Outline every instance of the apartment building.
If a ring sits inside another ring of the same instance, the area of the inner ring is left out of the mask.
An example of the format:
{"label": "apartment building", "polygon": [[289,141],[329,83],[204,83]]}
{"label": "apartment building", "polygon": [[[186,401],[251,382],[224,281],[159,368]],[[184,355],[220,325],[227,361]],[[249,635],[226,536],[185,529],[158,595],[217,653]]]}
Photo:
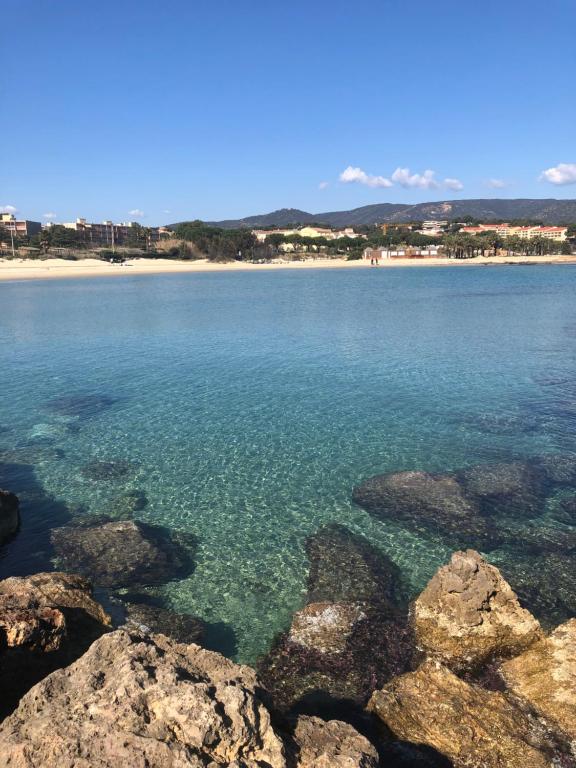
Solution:
{"label": "apartment building", "polygon": [[[122,245],[129,242],[129,237],[137,223],[133,222],[115,224],[111,221],[106,221],[99,223],[93,223],[87,222],[85,218],[77,218],[75,222],[67,222],[62,224],[65,228],[77,231],[83,234],[85,242],[90,245],[111,247],[117,245]],[[149,242],[157,242],[161,236],[160,230],[166,228],[147,228],[147,237]]]}
{"label": "apartment building", "polygon": [[469,226],[463,227],[460,231],[467,234],[478,235],[487,232],[494,232],[503,237],[510,237],[515,236],[524,239],[539,237],[557,241],[565,241],[567,238],[567,227],[555,226],[512,226],[506,222],[499,224],[482,224],[475,226]]}
{"label": "apartment building", "polygon": [[11,213],[0,213],[0,225],[16,236],[31,236],[39,233],[42,228],[42,223],[23,219],[22,220],[18,219]]}
{"label": "apartment building", "polygon": [[306,226],[301,228],[287,229],[257,230],[253,230],[252,234],[256,237],[259,242],[265,242],[268,236],[275,235],[291,236],[296,235],[308,238],[318,238],[323,237],[329,240],[333,240],[346,237],[351,239],[362,238],[366,239],[366,235],[355,232],[353,228],[346,228],[339,230],[334,230],[329,228],[310,226]]}

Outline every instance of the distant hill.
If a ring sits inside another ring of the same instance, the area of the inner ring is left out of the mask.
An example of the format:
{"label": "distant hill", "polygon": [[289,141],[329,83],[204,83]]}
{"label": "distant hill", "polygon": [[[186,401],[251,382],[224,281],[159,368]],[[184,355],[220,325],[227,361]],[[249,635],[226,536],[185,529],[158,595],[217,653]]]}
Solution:
{"label": "distant hill", "polygon": [[397,223],[435,219],[459,220],[463,217],[470,216],[479,220],[508,220],[527,219],[541,221],[547,225],[576,223],[576,200],[538,199],[475,199],[442,201],[409,205],[386,203],[365,206],[346,211],[311,213],[296,209],[281,209],[270,213],[246,217],[241,219],[210,222],[211,224],[225,228],[250,228],[287,227],[306,224],[323,224],[335,227],[367,225],[382,223]]}

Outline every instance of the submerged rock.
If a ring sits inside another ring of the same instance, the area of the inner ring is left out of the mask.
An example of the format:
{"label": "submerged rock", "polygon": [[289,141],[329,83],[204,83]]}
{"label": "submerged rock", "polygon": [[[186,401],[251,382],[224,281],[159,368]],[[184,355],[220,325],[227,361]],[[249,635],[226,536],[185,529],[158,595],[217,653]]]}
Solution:
{"label": "submerged rock", "polygon": [[84,465],[81,470],[81,474],[88,479],[96,481],[107,480],[115,480],[124,477],[134,471],[135,465],[131,462],[124,460],[93,460]]}
{"label": "submerged rock", "polygon": [[403,600],[400,569],[385,555],[372,545],[362,536],[356,535],[342,525],[330,524],[320,529],[306,541],[306,551],[310,564],[308,580],[308,602],[315,602],[368,602],[372,604],[399,604]]}
{"label": "submerged rock", "polygon": [[554,515],[555,519],[561,522],[572,526],[576,526],[576,496],[561,499]]}
{"label": "submerged rock", "polygon": [[379,764],[378,753],[372,744],[347,723],[335,720],[325,721],[316,717],[300,716],[296,722],[289,751],[297,768],[376,768]]}
{"label": "submerged rock", "polygon": [[568,553],[576,550],[576,530],[549,525],[527,522],[520,524],[500,522],[498,526],[499,535],[504,543],[524,553],[536,554],[555,553]]}
{"label": "submerged rock", "polygon": [[0,753],[6,764],[18,768],[115,768],[121,765],[184,768],[231,766],[286,768],[284,744],[272,726],[269,713],[259,699],[256,679],[252,669],[234,664],[217,654],[192,645],[181,645],[164,637],[116,631],[97,640],[82,658],[66,669],[59,670],[33,688],[22,700],[17,710],[0,725]]}
{"label": "submerged rock", "polygon": [[376,517],[398,522],[417,532],[426,534],[430,532],[463,546],[475,545],[496,546],[496,538],[487,521],[481,514],[478,504],[466,496],[455,477],[448,475],[433,474],[422,471],[407,471],[376,476],[367,480],[353,491],[353,500]]}
{"label": "submerged rock", "polygon": [[341,653],[345,650],[348,640],[352,634],[356,625],[367,617],[360,605],[352,603],[330,603],[325,602],[309,604],[294,614],[291,627],[288,634],[288,642],[293,643],[320,653]]}
{"label": "submerged rock", "polygon": [[131,490],[122,494],[111,502],[106,508],[106,512],[111,518],[122,519],[130,519],[136,512],[144,510],[149,502],[146,495],[142,490]]}
{"label": "submerged rock", "polygon": [[0,713],[5,714],[15,706],[20,696],[39,680],[58,667],[71,663],[87,649],[93,640],[109,629],[110,619],[103,609],[93,598],[90,583],[79,576],[60,573],[42,573],[24,578],[13,577],[0,581],[0,706]]}
{"label": "submerged rock", "polygon": [[9,449],[0,449],[0,462],[10,464],[27,464],[29,465],[40,464],[53,461],[58,461],[65,458],[65,452],[61,449],[51,445],[31,443],[14,447]]}
{"label": "submerged rock", "polygon": [[517,461],[506,463],[477,465],[457,473],[458,480],[469,497],[476,500],[483,514],[494,515],[506,515],[514,517],[529,518],[537,515],[542,511],[542,507],[548,485],[546,475],[543,469],[533,463]]}
{"label": "submerged rock", "polygon": [[555,745],[546,738],[542,729],[511,704],[501,693],[487,690],[463,681],[445,667],[433,661],[426,661],[415,671],[394,679],[381,690],[373,693],[368,709],[380,718],[398,739],[428,745],[447,757],[455,768],[551,768]]}
{"label": "submerged rock", "polygon": [[455,552],[449,564],[440,568],[414,603],[411,614],[417,645],[430,657],[441,661],[452,669],[475,669],[493,657],[508,657],[522,651],[543,635],[539,623],[529,612],[521,607],[515,594],[496,568],[490,565],[475,551]]}
{"label": "submerged rock", "polygon": [[77,395],[68,395],[55,398],[51,400],[47,403],[47,408],[51,411],[61,415],[70,417],[89,418],[97,415],[110,407],[116,403],[118,399],[102,394],[79,394]]}
{"label": "submerged rock", "polygon": [[204,622],[196,616],[178,613],[149,604],[128,602],[123,604],[125,615],[125,623],[128,630],[136,628],[141,631],[150,632],[154,634],[163,634],[180,643],[201,643],[204,638],[206,628]]}
{"label": "submerged rock", "polygon": [[51,540],[59,559],[67,569],[86,575],[98,586],[115,587],[162,583],[189,573],[192,569],[191,552],[181,544],[178,536],[155,527],[132,521],[117,521],[91,527],[66,527],[54,529],[51,533]]}
{"label": "submerged rock", "polygon": [[0,546],[18,530],[20,520],[19,511],[19,501],[16,495],[8,491],[0,489]]}
{"label": "submerged rock", "polygon": [[538,468],[544,472],[545,476],[550,483],[557,486],[567,486],[576,487],[576,455],[566,454],[551,454],[538,457],[532,461]]}

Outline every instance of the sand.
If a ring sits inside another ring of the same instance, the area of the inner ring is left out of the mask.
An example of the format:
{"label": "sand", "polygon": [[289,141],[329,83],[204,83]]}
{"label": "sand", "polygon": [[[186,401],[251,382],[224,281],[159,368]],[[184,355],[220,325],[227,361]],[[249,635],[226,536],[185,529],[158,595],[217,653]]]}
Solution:
{"label": "sand", "polygon": [[[127,261],[124,265],[114,265],[95,259],[87,259],[75,261],[54,258],[44,260],[0,259],[0,281],[13,280],[42,279],[157,274],[277,270],[278,269],[298,270],[314,268],[372,269],[370,263],[362,260],[348,261],[344,259],[310,259],[303,261],[288,262],[278,261],[262,264],[254,264],[238,262],[219,264],[204,260],[192,261],[179,261],[163,259],[148,259],[144,258]],[[394,259],[382,261],[378,268],[441,266],[461,266],[509,264],[576,264],[576,255],[568,256],[554,256],[535,257],[492,257],[458,260],[443,258],[413,259]]]}

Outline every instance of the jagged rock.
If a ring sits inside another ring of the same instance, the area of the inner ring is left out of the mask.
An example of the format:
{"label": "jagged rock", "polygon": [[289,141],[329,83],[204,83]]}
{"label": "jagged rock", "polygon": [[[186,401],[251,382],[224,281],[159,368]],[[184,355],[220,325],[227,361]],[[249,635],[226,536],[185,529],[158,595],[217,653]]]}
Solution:
{"label": "jagged rock", "polygon": [[116,480],[127,475],[135,469],[135,465],[129,461],[117,459],[118,460],[92,460],[82,467],[81,474],[88,479],[96,481],[107,480]]}
{"label": "jagged rock", "polygon": [[203,621],[195,616],[178,613],[149,604],[128,602],[123,604],[125,616],[126,629],[132,629],[136,628],[142,631],[163,634],[181,643],[201,643],[205,633],[205,625]]}
{"label": "jagged rock", "polygon": [[440,568],[414,603],[411,613],[417,644],[428,656],[441,661],[453,669],[474,669],[492,657],[507,657],[521,652],[542,635],[539,623],[529,612],[521,607],[513,591],[494,566],[489,565],[475,550],[454,553],[449,564]]}
{"label": "jagged rock", "polygon": [[306,550],[310,564],[308,580],[308,602],[368,602],[372,604],[400,604],[403,600],[400,569],[385,555],[373,546],[362,536],[356,535],[343,526],[336,524],[330,524],[320,529],[306,540]]}
{"label": "jagged rock", "polygon": [[345,649],[349,638],[358,622],[366,618],[361,605],[352,603],[335,603],[324,602],[309,604],[294,614],[291,627],[288,636],[288,641],[320,653],[342,653]]}
{"label": "jagged rock", "polygon": [[445,667],[433,661],[426,661],[415,671],[394,679],[381,690],[373,693],[368,709],[382,720],[396,738],[430,746],[452,761],[454,768],[551,768],[556,745],[548,740],[543,730],[509,702],[501,693],[487,690],[463,681]]}
{"label": "jagged rock", "polygon": [[180,645],[163,636],[140,635],[119,630],[97,640],[82,658],[66,669],[59,670],[33,688],[21,701],[17,710],[0,725],[0,754],[4,763],[12,768],[117,768],[122,765],[138,768],[198,768],[224,766],[286,768],[284,745],[271,725],[269,713],[259,699],[256,679],[253,670],[235,664],[217,654],[192,645]]}
{"label": "jagged rock", "polygon": [[468,496],[476,500],[482,512],[489,515],[508,515],[513,517],[530,518],[540,513],[547,488],[545,471],[533,463],[517,461],[506,463],[477,465],[457,473],[457,478]]}
{"label": "jagged rock", "polygon": [[20,520],[19,511],[19,504],[18,497],[11,492],[0,489],[0,545],[14,534],[18,529]]}
{"label": "jagged rock", "polygon": [[93,599],[91,585],[83,577],[61,573],[41,573],[24,578],[14,577],[0,581],[0,705],[0,713],[5,713],[15,706],[19,697],[40,679],[58,667],[72,662],[86,650],[92,641],[108,630],[111,620],[100,605]]}
{"label": "jagged rock", "polygon": [[571,741],[576,755],[576,619],[572,619],[557,628],[550,636],[535,644],[521,655],[501,665],[500,671],[509,689],[543,719],[548,727],[557,731]]}
{"label": "jagged rock", "polygon": [[467,498],[455,477],[448,475],[432,474],[422,471],[408,471],[376,476],[367,480],[353,491],[353,500],[376,517],[396,521],[419,533],[432,533],[448,539],[455,545],[497,546],[496,537],[474,500]]}
{"label": "jagged rock", "polygon": [[335,720],[325,721],[317,717],[299,716],[293,734],[293,743],[289,753],[289,764],[299,768],[375,768],[379,765],[377,752],[371,743],[347,723]]}
{"label": "jagged rock", "polygon": [[86,575],[98,586],[113,587],[162,583],[191,571],[192,565],[189,552],[177,540],[176,536],[139,522],[129,521],[119,521],[91,527],[66,527],[54,529],[51,533],[51,540],[59,559],[66,569]]}
{"label": "jagged rock", "polygon": [[66,395],[52,399],[47,404],[48,409],[63,416],[82,418],[89,418],[97,415],[111,406],[116,402],[116,399],[107,395],[97,394],[81,394],[77,395]]}

